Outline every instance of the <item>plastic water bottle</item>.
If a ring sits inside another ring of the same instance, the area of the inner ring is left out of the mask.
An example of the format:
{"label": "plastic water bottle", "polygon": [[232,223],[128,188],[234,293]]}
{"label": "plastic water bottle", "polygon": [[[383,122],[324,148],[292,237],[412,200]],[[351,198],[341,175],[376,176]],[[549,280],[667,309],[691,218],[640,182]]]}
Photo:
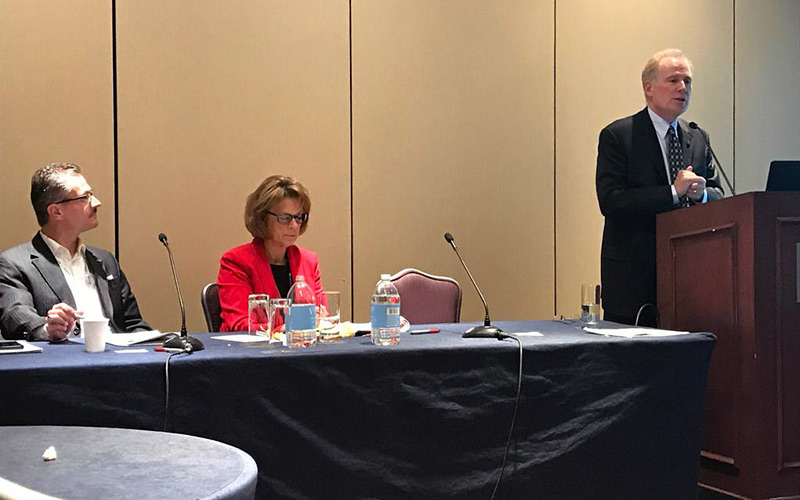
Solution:
{"label": "plastic water bottle", "polygon": [[298,275],[288,294],[289,304],[289,311],[286,323],[286,345],[291,348],[300,347],[312,347],[316,342],[316,322],[315,297],[311,286],[306,283],[302,275]]}
{"label": "plastic water bottle", "polygon": [[400,320],[400,296],[395,286],[391,283],[389,274],[382,274],[380,279],[371,298],[371,336],[373,344],[378,345],[395,345],[399,342],[401,321]]}

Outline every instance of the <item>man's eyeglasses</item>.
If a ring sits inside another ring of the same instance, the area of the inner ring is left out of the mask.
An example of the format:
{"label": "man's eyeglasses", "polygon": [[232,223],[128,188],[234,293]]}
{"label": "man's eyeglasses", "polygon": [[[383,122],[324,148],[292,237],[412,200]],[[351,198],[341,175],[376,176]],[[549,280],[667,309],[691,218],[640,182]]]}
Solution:
{"label": "man's eyeglasses", "polygon": [[81,200],[81,201],[85,200],[89,200],[90,198],[94,197],[94,193],[93,191],[89,191],[85,194],[77,197],[65,199],[54,203],[55,204],[61,204]]}
{"label": "man's eyeglasses", "polygon": [[283,225],[288,225],[291,221],[293,219],[299,224],[301,225],[307,221],[309,217],[309,213],[304,213],[296,215],[288,214],[279,214],[268,211],[266,213],[270,215],[275,216],[278,222]]}

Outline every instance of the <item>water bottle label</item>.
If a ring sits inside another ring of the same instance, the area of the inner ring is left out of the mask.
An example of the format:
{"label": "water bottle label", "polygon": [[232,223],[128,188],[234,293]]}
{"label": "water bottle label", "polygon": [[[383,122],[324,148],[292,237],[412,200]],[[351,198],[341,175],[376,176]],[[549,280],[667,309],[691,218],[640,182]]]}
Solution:
{"label": "water bottle label", "polygon": [[399,328],[401,323],[400,318],[400,309],[397,305],[391,304],[371,304],[371,324],[372,328]]}
{"label": "water bottle label", "polygon": [[316,313],[314,304],[295,304],[290,306],[287,321],[287,331],[302,330],[315,330],[315,317]]}

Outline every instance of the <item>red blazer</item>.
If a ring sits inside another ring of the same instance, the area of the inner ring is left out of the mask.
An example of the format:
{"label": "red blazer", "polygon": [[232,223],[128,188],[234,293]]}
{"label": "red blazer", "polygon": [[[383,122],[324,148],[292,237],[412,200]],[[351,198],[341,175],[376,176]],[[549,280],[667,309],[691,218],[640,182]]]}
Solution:
{"label": "red blazer", "polygon": [[[263,240],[255,237],[251,243],[232,248],[223,254],[220,261],[220,268],[217,281],[219,289],[222,323],[221,331],[248,331],[248,295],[253,294],[267,294],[272,298],[280,297],[266,254]],[[313,251],[293,245],[287,248],[287,255],[292,276],[296,277],[302,275],[313,290],[318,304],[322,302],[323,292],[318,257]]]}

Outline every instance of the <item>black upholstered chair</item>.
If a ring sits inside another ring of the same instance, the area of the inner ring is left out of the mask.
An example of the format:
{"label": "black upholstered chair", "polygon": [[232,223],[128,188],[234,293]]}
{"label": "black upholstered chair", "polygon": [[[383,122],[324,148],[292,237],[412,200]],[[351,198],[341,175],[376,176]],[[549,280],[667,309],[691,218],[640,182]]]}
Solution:
{"label": "black upholstered chair", "polygon": [[222,324],[218,285],[215,283],[209,283],[203,288],[201,296],[201,302],[207,327],[209,332],[219,332]]}

